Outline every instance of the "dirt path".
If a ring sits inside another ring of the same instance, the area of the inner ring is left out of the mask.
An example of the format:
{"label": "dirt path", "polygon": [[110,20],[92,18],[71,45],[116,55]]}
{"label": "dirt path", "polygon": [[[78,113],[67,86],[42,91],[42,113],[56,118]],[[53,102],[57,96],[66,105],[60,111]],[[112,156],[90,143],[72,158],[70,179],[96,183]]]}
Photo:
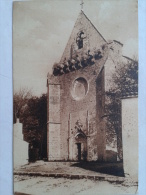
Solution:
{"label": "dirt path", "polygon": [[34,195],[50,195],[48,194],[55,195],[73,195],[77,194],[78,195],[100,195],[104,194],[109,195],[115,194],[113,195],[121,194],[125,195],[126,194],[135,194],[136,190],[137,190],[137,186],[132,186],[134,185],[127,186],[120,184],[110,183],[106,181],[96,181],[84,179],[76,180],[67,179],[63,178],[54,178],[38,177],[18,176],[14,176],[14,192],[22,192],[17,194],[19,194],[24,193]]}

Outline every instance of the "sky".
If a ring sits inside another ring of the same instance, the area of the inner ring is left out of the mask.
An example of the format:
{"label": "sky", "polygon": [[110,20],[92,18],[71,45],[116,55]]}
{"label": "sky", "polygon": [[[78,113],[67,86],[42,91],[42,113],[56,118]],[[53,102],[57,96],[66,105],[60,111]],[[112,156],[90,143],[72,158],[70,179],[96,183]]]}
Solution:
{"label": "sky", "polygon": [[[13,71],[14,91],[19,91],[20,88],[26,88],[32,90],[33,95],[39,96],[43,93],[47,93],[46,81],[47,83],[47,73],[52,71],[52,67],[55,62],[59,62],[78,16],[81,9],[80,0],[46,0],[38,1],[34,0],[34,1],[13,2]],[[84,0],[84,4],[83,11],[106,40],[117,40],[124,44],[123,49],[123,54],[129,57],[138,56],[138,9],[137,0]]]}

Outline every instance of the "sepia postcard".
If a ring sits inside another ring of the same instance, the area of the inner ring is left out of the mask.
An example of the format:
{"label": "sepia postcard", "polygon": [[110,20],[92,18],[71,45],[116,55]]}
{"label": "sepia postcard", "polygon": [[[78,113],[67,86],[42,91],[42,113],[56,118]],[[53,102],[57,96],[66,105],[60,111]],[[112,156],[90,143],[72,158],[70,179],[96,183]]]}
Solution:
{"label": "sepia postcard", "polygon": [[86,195],[91,194],[96,195],[134,194],[138,193],[138,63],[138,0],[78,0],[74,1],[58,0],[54,1],[50,0],[42,1],[18,1],[13,3],[13,86],[14,90],[13,97],[13,163],[14,185],[14,195],[21,195],[25,194],[34,195],[58,195],[62,194],[73,195]]}

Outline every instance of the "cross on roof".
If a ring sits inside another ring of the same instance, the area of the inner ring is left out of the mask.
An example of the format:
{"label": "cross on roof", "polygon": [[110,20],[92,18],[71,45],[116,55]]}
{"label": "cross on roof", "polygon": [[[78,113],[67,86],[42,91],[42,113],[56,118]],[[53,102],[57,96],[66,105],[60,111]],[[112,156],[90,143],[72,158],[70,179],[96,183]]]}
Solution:
{"label": "cross on roof", "polygon": [[83,4],[84,4],[83,0],[82,0],[80,6],[81,4],[81,10],[83,10]]}

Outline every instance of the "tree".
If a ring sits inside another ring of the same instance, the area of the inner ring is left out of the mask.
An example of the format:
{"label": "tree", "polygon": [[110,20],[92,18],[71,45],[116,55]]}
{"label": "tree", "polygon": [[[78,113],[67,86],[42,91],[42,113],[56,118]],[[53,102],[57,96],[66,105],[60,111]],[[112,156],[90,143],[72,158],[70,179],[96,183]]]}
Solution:
{"label": "tree", "polygon": [[124,96],[127,94],[134,93],[138,93],[138,61],[136,60],[130,60],[125,64],[121,64],[114,74],[112,78],[114,82],[116,87],[115,87],[114,91],[117,95]]}
{"label": "tree", "polygon": [[124,64],[124,63],[118,65],[119,68],[118,68],[112,76],[113,86],[106,94],[108,102],[105,107],[107,114],[107,126],[110,133],[108,134],[107,135],[107,139],[109,142],[113,141],[114,134],[118,135],[117,136],[117,144],[119,160],[120,158],[122,161],[122,136],[121,117],[121,98],[130,95],[137,95],[138,93],[138,61],[136,60],[128,60],[128,62]]}
{"label": "tree", "polygon": [[28,101],[26,106],[25,107],[21,116],[21,120],[23,124],[24,139],[32,145],[33,145],[34,148],[38,148],[39,150],[38,159],[46,158],[47,152],[47,96],[48,95],[44,94],[40,97],[36,97],[32,96]]}
{"label": "tree", "polygon": [[26,88],[19,88],[21,89],[17,92],[14,92],[13,101],[13,119],[15,124],[17,118],[20,118],[22,113],[23,113],[24,108],[25,110],[25,106],[26,106],[28,101],[32,96],[31,90],[29,90]]}
{"label": "tree", "polygon": [[15,122],[18,117],[23,125],[23,129],[24,139],[26,141],[35,148],[37,148],[39,151],[38,157],[39,159],[46,158],[47,152],[47,96],[48,95],[44,94],[40,97],[37,97],[32,95],[31,91],[26,88],[21,88],[18,92],[14,92],[13,105],[13,114],[14,124]]}

